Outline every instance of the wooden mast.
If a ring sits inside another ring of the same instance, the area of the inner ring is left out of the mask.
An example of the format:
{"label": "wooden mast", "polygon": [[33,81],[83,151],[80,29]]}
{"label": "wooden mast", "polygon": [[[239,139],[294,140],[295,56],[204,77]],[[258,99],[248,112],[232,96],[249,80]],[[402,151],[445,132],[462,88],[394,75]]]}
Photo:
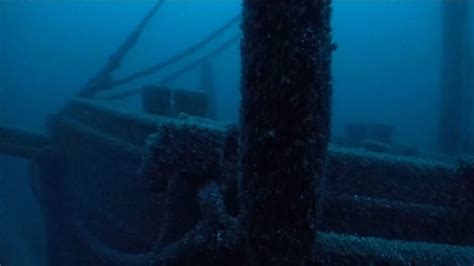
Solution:
{"label": "wooden mast", "polygon": [[472,72],[472,54],[469,54],[469,12],[470,0],[459,0],[455,1],[445,0],[442,5],[443,29],[442,46],[443,44],[441,75],[441,96],[440,115],[438,125],[438,151],[448,154],[458,154],[465,151],[468,139],[467,128],[470,110],[472,103],[472,82],[470,81]]}
{"label": "wooden mast", "polygon": [[245,0],[243,18],[242,69],[241,138],[242,174],[241,195],[244,214],[243,223],[249,238],[249,250],[257,265],[303,265],[310,255],[315,238],[315,227],[318,223],[324,163],[330,132],[331,66],[331,52],[333,48],[330,33],[330,0]]}
{"label": "wooden mast", "polygon": [[213,77],[213,66],[211,60],[207,60],[202,64],[201,75],[201,90],[207,93],[208,100],[208,104],[207,117],[212,119],[217,120],[218,117],[217,112],[217,99],[216,90]]}

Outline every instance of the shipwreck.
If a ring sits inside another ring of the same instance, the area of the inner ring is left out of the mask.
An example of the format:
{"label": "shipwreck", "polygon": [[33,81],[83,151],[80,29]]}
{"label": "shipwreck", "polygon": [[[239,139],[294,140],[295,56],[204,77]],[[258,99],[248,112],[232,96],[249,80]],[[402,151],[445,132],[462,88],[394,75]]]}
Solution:
{"label": "shipwreck", "polygon": [[[143,29],[164,2],[159,0],[105,65],[59,113],[48,120],[48,133],[41,135],[15,128],[0,127],[0,152],[29,159],[33,164],[32,188],[41,205],[46,225],[48,265],[473,265],[474,258],[474,162],[467,158],[454,160],[438,157],[367,150],[330,143],[331,97],[331,54],[335,47],[331,39],[331,0],[294,0],[266,1],[244,0],[243,14],[232,19],[205,39],[168,60],[121,79],[113,80],[110,74],[121,65],[123,57],[133,46]],[[242,71],[240,124],[226,125],[214,120],[215,110],[212,85],[205,91],[178,90],[164,85],[169,80],[199,66],[210,68],[210,58],[237,41],[241,41]],[[156,84],[115,93],[113,88],[157,71],[195,52],[215,39],[232,25],[240,22],[243,34],[227,40],[219,47]],[[139,94],[142,98],[143,112],[125,110],[111,100]]]}

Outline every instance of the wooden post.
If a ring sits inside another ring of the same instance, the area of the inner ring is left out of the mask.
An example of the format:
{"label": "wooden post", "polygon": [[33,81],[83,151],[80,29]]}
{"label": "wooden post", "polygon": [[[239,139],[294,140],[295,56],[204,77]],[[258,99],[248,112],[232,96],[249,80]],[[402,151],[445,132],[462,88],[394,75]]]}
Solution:
{"label": "wooden post", "polygon": [[241,193],[243,217],[243,225],[248,232],[250,256],[259,265],[302,265],[309,256],[313,246],[320,207],[323,171],[328,141],[330,136],[331,84],[331,53],[334,47],[331,42],[330,23],[330,0],[244,0],[242,56],[242,92],[241,115],[242,170]]}
{"label": "wooden post", "polygon": [[441,73],[442,77],[441,84],[441,99],[440,114],[438,126],[438,148],[440,152],[451,154],[457,154],[464,151],[469,137],[468,134],[469,109],[472,104],[472,84],[470,81],[472,66],[472,54],[469,54],[469,42],[468,38],[469,34],[468,28],[469,22],[469,5],[470,0],[461,0],[455,1],[445,0],[442,9],[444,25],[443,28],[443,53]]}
{"label": "wooden post", "polygon": [[213,66],[210,60],[206,60],[202,65],[201,74],[201,91],[206,92],[208,100],[207,117],[212,119],[217,120],[218,116],[217,111],[217,99],[214,81],[213,76]]}

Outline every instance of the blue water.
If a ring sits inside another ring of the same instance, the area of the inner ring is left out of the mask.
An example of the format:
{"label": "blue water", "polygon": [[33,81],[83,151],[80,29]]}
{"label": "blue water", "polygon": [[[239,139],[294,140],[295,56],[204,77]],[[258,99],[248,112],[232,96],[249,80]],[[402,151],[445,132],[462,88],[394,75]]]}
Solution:
{"label": "blue water", "polygon": [[[333,57],[334,90],[333,135],[335,139],[343,136],[346,125],[350,123],[381,123],[394,126],[396,143],[428,152],[436,151],[437,126],[439,111],[442,47],[441,0],[419,1],[404,0],[396,1],[355,1],[335,0],[333,7],[333,37],[338,46]],[[135,3],[131,1],[25,1],[3,0],[0,4],[0,124],[30,129],[36,131],[44,131],[47,117],[56,112],[93,76],[153,4],[150,0]],[[137,44],[126,57],[121,69],[113,77],[120,77],[171,56],[203,38],[241,11],[241,1],[168,1],[151,22]],[[4,265],[42,265],[44,237],[40,211],[28,187],[27,162],[9,157],[0,157],[0,265],[3,259],[10,261]],[[215,86],[218,92],[218,119],[225,122],[237,122],[239,113],[240,57],[239,44],[237,43],[213,59]],[[176,88],[199,89],[201,69],[197,68],[169,84]],[[130,86],[153,83],[184,65],[183,63],[134,83]],[[234,25],[221,40],[240,32],[239,25]],[[471,132],[474,121],[472,117],[463,130]],[[471,16],[470,38],[474,35],[474,16]],[[189,59],[195,58],[212,49],[212,45]],[[138,99],[132,99],[129,106],[134,106]]]}

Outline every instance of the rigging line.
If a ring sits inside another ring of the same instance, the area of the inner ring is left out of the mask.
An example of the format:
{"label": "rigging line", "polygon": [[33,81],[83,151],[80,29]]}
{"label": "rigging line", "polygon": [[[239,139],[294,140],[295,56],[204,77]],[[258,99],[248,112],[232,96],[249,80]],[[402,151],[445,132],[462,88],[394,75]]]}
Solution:
{"label": "rigging line", "polygon": [[161,84],[165,84],[177,78],[183,74],[188,72],[192,70],[200,65],[210,58],[214,57],[215,56],[223,51],[234,43],[240,40],[240,34],[231,38],[227,41],[211,52],[205,56],[187,65],[181,69],[164,78],[160,81]]}
{"label": "rigging line", "polygon": [[87,227],[85,223],[81,221],[77,218],[70,218],[70,223],[74,230],[75,236],[85,245],[96,255],[114,265],[127,265],[140,266],[149,265],[150,260],[152,259],[153,255],[150,251],[142,251],[139,253],[132,253],[128,251],[119,249],[111,246],[106,243],[100,239],[89,229]]}
{"label": "rigging line", "polygon": [[129,50],[135,45],[144,29],[151,19],[166,0],[159,0],[152,8],[147,14],[140,22],[137,26],[129,35],[122,44],[110,57],[106,65],[97,73],[95,77],[88,81],[84,88],[83,88],[79,94],[81,96],[91,96],[104,87],[108,86],[110,79],[109,75],[115,70],[119,68],[121,65],[122,60]]}
{"label": "rigging line", "polygon": [[[204,56],[192,62],[180,69],[174,72],[168,76],[160,80],[159,84],[165,84],[175,79],[183,74],[192,70],[212,57],[216,56],[234,43],[240,40],[240,34],[238,34],[228,40]],[[143,90],[143,88],[137,88],[112,95],[100,97],[100,99],[106,99],[110,100],[115,99],[120,99],[137,94],[141,93]]]}
{"label": "rigging line", "polygon": [[188,48],[164,61],[132,74],[126,77],[111,83],[109,88],[112,87],[122,85],[130,82],[138,78],[152,74],[161,69],[168,66],[181,60],[185,57],[194,53],[212,41],[224,32],[234,24],[240,20],[241,15],[239,14],[234,17],[226,23],[220,28],[214,32],[201,41]]}

